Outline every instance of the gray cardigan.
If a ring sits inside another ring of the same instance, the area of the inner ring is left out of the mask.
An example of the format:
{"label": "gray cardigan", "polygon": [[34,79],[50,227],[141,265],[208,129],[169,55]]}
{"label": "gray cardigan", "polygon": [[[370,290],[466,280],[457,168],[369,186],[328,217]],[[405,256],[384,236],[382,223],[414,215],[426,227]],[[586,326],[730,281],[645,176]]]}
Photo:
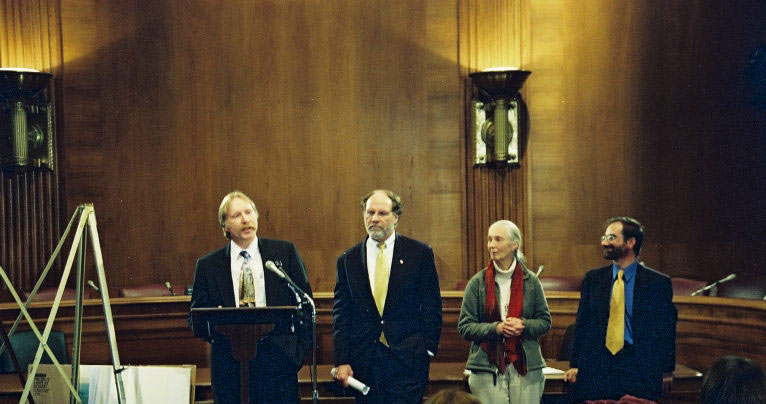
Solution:
{"label": "gray cardigan", "polygon": [[[489,340],[495,340],[499,337],[496,330],[497,322],[490,323],[486,321],[485,303],[486,299],[486,289],[484,283],[486,268],[472,277],[465,289],[458,325],[458,333],[471,342],[466,368],[473,371],[481,371],[497,373],[498,369],[490,363],[488,356],[481,346],[482,341]],[[526,356],[527,370],[536,370],[545,367],[545,362],[542,356],[538,339],[546,334],[551,329],[551,317],[545,296],[539,279],[522,264],[524,285],[524,290],[522,316],[525,326],[522,336],[522,344]],[[499,287],[495,281],[495,295],[499,297]]]}

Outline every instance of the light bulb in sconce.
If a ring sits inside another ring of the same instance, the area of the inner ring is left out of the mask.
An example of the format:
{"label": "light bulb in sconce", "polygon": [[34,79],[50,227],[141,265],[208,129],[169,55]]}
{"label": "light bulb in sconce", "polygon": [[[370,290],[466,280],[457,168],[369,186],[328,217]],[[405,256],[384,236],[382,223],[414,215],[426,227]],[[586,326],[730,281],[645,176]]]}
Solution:
{"label": "light bulb in sconce", "polygon": [[483,165],[494,164],[500,166],[506,166],[510,164],[518,164],[520,160],[520,141],[525,129],[525,118],[526,110],[519,92],[531,72],[512,67],[493,67],[469,75],[478,89],[478,95],[472,102],[472,133],[475,147],[474,158],[474,165]]}
{"label": "light bulb in sconce", "polygon": [[48,90],[52,74],[26,68],[0,68],[0,162],[3,172],[11,174],[36,168],[53,170],[54,121],[53,105],[48,94]]}

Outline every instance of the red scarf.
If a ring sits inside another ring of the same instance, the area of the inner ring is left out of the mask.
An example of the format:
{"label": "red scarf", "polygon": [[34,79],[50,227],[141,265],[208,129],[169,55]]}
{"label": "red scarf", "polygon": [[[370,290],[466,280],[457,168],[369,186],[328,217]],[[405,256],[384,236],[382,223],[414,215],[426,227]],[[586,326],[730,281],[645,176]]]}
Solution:
{"label": "red scarf", "polygon": [[[522,375],[526,375],[526,360],[520,336],[500,337],[493,341],[482,341],[482,347],[487,354],[491,363],[499,368],[500,373],[504,373],[508,364],[512,363],[517,372]],[[493,261],[490,261],[486,270],[484,280],[486,291],[486,300],[485,304],[486,314],[486,322],[492,322],[501,321],[495,289],[495,269]],[[509,306],[507,317],[521,318],[523,303],[523,270],[517,261],[512,277]]]}

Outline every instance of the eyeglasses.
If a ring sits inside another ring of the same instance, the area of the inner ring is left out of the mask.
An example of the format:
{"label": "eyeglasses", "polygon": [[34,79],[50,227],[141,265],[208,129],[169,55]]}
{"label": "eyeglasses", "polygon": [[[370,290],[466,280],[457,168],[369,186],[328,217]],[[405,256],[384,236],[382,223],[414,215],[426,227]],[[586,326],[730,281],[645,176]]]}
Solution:
{"label": "eyeglasses", "polygon": [[614,241],[617,237],[616,235],[612,234],[608,234],[606,235],[602,235],[600,239],[602,242],[605,241]]}

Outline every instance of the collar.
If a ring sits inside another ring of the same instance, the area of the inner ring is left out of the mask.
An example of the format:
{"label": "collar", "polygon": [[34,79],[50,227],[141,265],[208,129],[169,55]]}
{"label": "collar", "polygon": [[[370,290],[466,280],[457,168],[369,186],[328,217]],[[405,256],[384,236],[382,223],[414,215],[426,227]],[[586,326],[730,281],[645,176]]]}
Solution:
{"label": "collar", "polygon": [[506,269],[501,269],[497,262],[493,260],[493,263],[496,270],[496,275],[499,274],[505,274],[512,275],[516,267],[517,263],[517,261],[515,257],[514,258],[509,268],[510,269],[504,270]]}
{"label": "collar", "polygon": [[245,250],[250,254],[250,258],[257,257],[259,250],[259,239],[257,236],[246,249],[241,248],[241,247],[232,241],[230,241],[230,255],[233,261],[240,255],[241,251]]}
{"label": "collar", "polygon": [[[386,250],[390,252],[393,247],[396,236],[396,232],[394,231],[384,242],[386,246]],[[370,247],[377,248],[378,244],[378,242],[368,236],[366,242],[367,246]]]}
{"label": "collar", "polygon": [[[638,260],[634,260],[631,264],[624,269],[623,280],[627,282],[634,277],[637,269]],[[620,268],[613,261],[612,266],[612,278],[614,281],[617,277],[618,272]]]}

